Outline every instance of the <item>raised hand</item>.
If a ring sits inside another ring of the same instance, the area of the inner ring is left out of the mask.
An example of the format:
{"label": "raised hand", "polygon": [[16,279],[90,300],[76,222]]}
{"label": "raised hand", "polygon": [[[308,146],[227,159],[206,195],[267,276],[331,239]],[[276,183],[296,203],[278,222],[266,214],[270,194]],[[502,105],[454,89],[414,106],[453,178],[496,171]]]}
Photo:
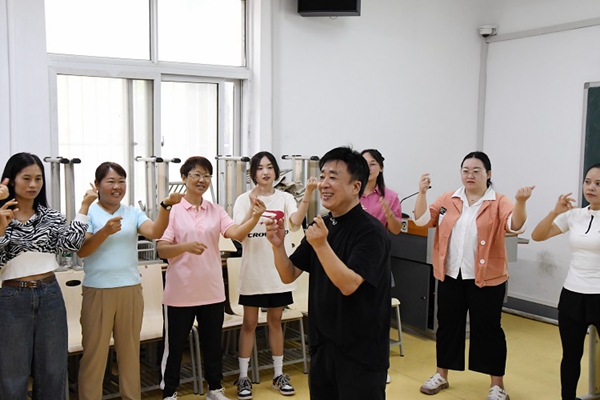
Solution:
{"label": "raised hand", "polygon": [[422,175],[421,176],[419,180],[419,192],[422,194],[426,194],[426,193],[429,189],[431,184],[430,173],[426,173]]}
{"label": "raised hand", "polygon": [[318,182],[317,178],[313,177],[309,177],[306,184],[306,188],[305,190],[310,193],[311,193],[317,188]]}
{"label": "raised hand", "polygon": [[311,224],[305,232],[306,238],[310,245],[314,247],[318,247],[326,243],[327,241],[328,230],[323,219],[321,215],[317,215],[314,219],[314,223]]}
{"label": "raised hand", "polygon": [[173,192],[174,193],[170,193],[168,198],[164,200],[164,203],[167,205],[174,205],[180,203],[182,198],[185,196],[185,193],[181,193]]}
{"label": "raised hand", "polygon": [[554,213],[557,215],[561,214],[573,208],[573,204],[575,201],[575,199],[571,197],[572,193],[567,193],[569,194],[564,194],[560,195],[558,199],[554,209]]}
{"label": "raised hand", "polygon": [[250,192],[249,196],[251,200],[253,198],[258,198],[258,197],[260,194],[260,189],[259,185],[255,185]]}
{"label": "raised hand", "polygon": [[260,218],[266,210],[266,206],[262,200],[261,200],[257,197],[252,197],[251,195],[250,199],[252,203],[253,208],[253,212],[252,213],[254,217],[258,216]]}
{"label": "raised hand", "polygon": [[535,187],[536,186],[524,186],[526,187],[519,188],[516,193],[515,197],[516,201],[526,202],[530,197]]}
{"label": "raised hand", "polygon": [[270,243],[275,247],[279,247],[283,245],[285,236],[284,223],[283,219],[276,221],[270,217],[265,223],[266,231],[266,236]]}
{"label": "raised hand", "polygon": [[88,189],[84,195],[82,202],[82,205],[86,205],[88,206],[92,204],[98,197],[98,192],[95,186],[91,183],[90,184],[91,189]]}
{"label": "raised hand", "polygon": [[207,249],[207,247],[204,243],[197,241],[192,241],[194,242],[190,242],[186,243],[186,251],[193,254],[200,255]]}
{"label": "raised hand", "polygon": [[17,205],[17,200],[13,199],[6,202],[0,209],[0,234],[3,235],[7,226],[14,218],[14,212],[19,210],[17,209],[12,210],[8,208]]}
{"label": "raised hand", "polygon": [[395,217],[394,213],[392,211],[388,202],[384,197],[380,197],[379,202],[381,204],[387,218]]}
{"label": "raised hand", "polygon": [[104,227],[101,229],[103,229],[109,234],[107,235],[111,235],[120,231],[122,226],[121,222],[123,218],[124,217],[118,216],[117,216],[108,220]]}
{"label": "raised hand", "polygon": [[8,189],[9,180],[10,179],[6,178],[0,183],[0,200],[4,200],[4,199],[8,198],[9,194],[9,187]]}

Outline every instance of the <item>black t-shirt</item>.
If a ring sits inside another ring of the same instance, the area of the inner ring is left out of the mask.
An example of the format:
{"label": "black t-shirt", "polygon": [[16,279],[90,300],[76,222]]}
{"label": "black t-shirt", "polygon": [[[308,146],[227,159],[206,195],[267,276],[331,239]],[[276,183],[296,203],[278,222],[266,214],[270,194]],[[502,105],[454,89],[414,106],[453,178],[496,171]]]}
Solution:
{"label": "black t-shirt", "polygon": [[387,231],[380,221],[370,215],[359,204],[346,214],[334,219],[330,215],[323,218],[329,231],[327,240],[335,253],[347,266],[362,277],[364,281],[352,295],[346,296],[334,285],[327,275],[311,245],[304,239],[290,258],[296,267],[310,273],[309,280],[309,336],[311,349],[327,342],[332,343],[358,362],[373,369],[389,368],[389,339],[391,300],[390,271],[390,241]]}

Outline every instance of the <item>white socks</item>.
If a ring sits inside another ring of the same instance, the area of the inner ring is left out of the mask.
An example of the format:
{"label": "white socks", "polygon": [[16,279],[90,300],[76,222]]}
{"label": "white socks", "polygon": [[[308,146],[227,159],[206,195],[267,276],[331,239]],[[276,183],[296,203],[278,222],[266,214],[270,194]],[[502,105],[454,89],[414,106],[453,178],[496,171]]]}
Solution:
{"label": "white socks", "polygon": [[248,377],[248,371],[250,358],[239,358],[238,356],[239,366],[239,378],[243,378]]}
{"label": "white socks", "polygon": [[[239,378],[244,378],[248,376],[248,370],[249,366],[250,358],[238,358],[239,366]],[[273,356],[272,359],[273,359],[274,377],[275,378],[283,374],[282,370],[283,368],[283,355],[281,356]]]}
{"label": "white socks", "polygon": [[278,377],[278,376],[282,375],[283,361],[283,355],[279,356],[273,356],[273,362],[274,374],[274,378]]}

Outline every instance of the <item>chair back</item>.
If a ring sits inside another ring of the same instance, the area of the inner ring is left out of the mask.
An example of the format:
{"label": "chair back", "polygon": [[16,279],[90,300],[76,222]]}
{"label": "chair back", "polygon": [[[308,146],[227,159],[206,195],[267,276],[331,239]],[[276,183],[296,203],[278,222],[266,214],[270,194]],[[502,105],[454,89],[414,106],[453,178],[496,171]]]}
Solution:
{"label": "chair back", "polygon": [[238,304],[239,298],[239,282],[241,269],[242,257],[231,257],[227,259],[228,290],[229,298],[231,307],[235,314],[242,315],[243,313],[243,306]]}
{"label": "chair back", "polygon": [[294,304],[291,307],[301,312],[306,315],[308,314],[308,302],[309,280],[309,274],[306,272],[302,272],[300,276],[296,280],[296,289],[293,293]]}
{"label": "chair back", "polygon": [[156,263],[155,264],[141,265],[138,266],[142,281],[144,305],[143,321],[141,330],[140,339],[142,341],[157,339],[161,338],[163,334],[163,287],[162,268],[164,264]]}
{"label": "chair back", "polygon": [[75,353],[83,351],[82,344],[82,330],[80,321],[82,305],[82,283],[84,275],[83,270],[69,270],[56,272],[56,278],[60,286],[66,306],[68,330],[68,353]]}

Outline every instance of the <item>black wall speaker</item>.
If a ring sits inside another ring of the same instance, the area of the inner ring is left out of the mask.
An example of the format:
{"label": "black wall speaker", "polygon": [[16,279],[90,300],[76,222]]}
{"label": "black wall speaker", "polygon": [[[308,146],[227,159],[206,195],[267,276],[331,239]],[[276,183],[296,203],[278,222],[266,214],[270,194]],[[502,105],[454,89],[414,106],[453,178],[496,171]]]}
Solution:
{"label": "black wall speaker", "polygon": [[303,16],[307,17],[320,16],[360,16],[360,0],[298,0],[298,13]]}

